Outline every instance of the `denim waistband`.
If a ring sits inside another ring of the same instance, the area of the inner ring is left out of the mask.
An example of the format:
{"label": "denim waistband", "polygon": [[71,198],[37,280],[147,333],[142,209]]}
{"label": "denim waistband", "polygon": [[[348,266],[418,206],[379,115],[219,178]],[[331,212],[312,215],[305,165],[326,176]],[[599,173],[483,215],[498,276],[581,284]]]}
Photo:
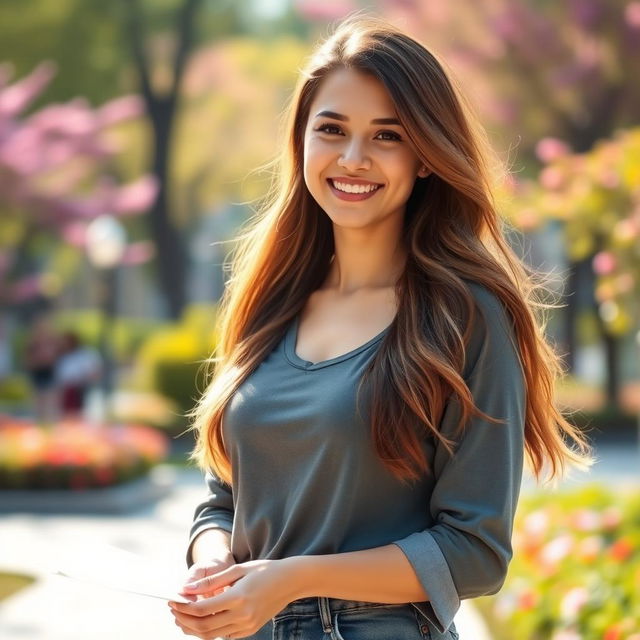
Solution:
{"label": "denim waistband", "polygon": [[316,615],[323,611],[335,612],[348,610],[377,607],[400,606],[381,603],[340,599],[321,597],[308,597],[295,600],[290,603],[273,618],[276,620],[282,617],[293,615]]}

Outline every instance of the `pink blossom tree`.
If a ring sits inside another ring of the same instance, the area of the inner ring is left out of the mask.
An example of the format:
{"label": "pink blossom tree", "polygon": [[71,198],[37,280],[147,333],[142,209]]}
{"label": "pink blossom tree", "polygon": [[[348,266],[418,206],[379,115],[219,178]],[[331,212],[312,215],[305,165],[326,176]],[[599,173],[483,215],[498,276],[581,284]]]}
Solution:
{"label": "pink blossom tree", "polygon": [[537,180],[520,180],[511,182],[511,202],[513,221],[522,228],[531,229],[550,219],[561,222],[568,260],[575,263],[587,261],[594,275],[593,311],[605,349],[607,370],[606,388],[608,404],[615,407],[620,394],[619,339],[631,334],[640,339],[640,191],[637,187],[640,183],[640,127],[619,131],[612,137],[598,142],[588,153],[573,153],[565,143],[549,138],[541,140],[536,150],[544,165]]}
{"label": "pink blossom tree", "polygon": [[[586,153],[600,140],[608,139],[616,130],[637,125],[640,103],[640,0],[569,0],[565,2],[534,2],[530,0],[489,0],[475,3],[464,0],[378,0],[378,7],[385,17],[401,25],[434,49],[455,72],[482,118],[520,176],[534,177],[544,161],[537,152],[538,140],[558,138],[576,153]],[[567,368],[572,373],[577,342],[577,291],[588,286],[592,278],[593,257],[598,250],[594,243],[591,253],[567,252],[568,263],[563,314]],[[614,360],[612,336],[605,339],[608,360]],[[554,167],[544,174],[546,180],[552,179],[555,171]]]}
{"label": "pink blossom tree", "polygon": [[[33,258],[37,245],[65,242],[82,250],[85,245],[85,231],[90,221],[105,213],[120,217],[139,214],[152,206],[157,190],[156,179],[147,174],[128,184],[121,184],[109,172],[109,161],[118,150],[105,134],[112,125],[143,115],[143,103],[137,96],[125,96],[93,109],[82,97],[63,104],[51,104],[29,113],[24,113],[51,81],[56,72],[53,63],[42,63],[27,76],[11,84],[8,65],[0,66],[0,215],[0,265],[0,306],[18,305],[42,294],[44,285],[42,269]],[[144,262],[152,253],[152,245],[144,242],[131,244],[126,250],[124,262]]]}

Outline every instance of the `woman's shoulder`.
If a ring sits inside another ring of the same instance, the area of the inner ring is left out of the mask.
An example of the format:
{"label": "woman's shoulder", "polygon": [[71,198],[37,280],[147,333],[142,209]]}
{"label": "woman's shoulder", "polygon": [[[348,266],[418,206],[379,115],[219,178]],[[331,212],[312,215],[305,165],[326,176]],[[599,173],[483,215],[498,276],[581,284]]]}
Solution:
{"label": "woman's shoulder", "polygon": [[481,352],[490,353],[506,357],[509,352],[517,350],[516,334],[512,322],[505,306],[498,295],[487,286],[475,281],[464,280],[473,298],[476,306],[476,313],[472,321],[472,327],[471,335],[467,349],[467,362],[473,362],[478,358]]}
{"label": "woman's shoulder", "polygon": [[474,325],[484,325],[486,330],[497,323],[504,328],[509,328],[511,324],[507,310],[505,305],[497,294],[487,286],[479,282],[466,279],[462,279],[465,284],[474,301],[476,309],[480,311],[480,318],[477,313],[474,319]]}

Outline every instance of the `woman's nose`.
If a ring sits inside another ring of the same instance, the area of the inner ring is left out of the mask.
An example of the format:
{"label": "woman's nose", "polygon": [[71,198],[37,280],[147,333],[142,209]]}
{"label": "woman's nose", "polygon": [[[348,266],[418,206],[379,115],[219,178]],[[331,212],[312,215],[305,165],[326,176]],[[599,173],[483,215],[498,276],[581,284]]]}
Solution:
{"label": "woman's nose", "polygon": [[348,144],[344,150],[338,163],[341,166],[347,169],[352,170],[363,168],[369,168],[370,164],[370,160],[366,152],[365,145],[362,143],[355,140]]}

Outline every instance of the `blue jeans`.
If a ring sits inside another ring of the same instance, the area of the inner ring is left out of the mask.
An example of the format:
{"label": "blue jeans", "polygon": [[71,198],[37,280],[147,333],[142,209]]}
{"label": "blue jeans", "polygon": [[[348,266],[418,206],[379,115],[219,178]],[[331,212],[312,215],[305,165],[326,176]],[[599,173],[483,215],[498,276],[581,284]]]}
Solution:
{"label": "blue jeans", "polygon": [[411,603],[393,604],[386,604],[319,597],[309,597],[295,600],[284,608],[254,634],[244,640],[442,640],[459,640],[453,623],[446,634],[440,634]]}

